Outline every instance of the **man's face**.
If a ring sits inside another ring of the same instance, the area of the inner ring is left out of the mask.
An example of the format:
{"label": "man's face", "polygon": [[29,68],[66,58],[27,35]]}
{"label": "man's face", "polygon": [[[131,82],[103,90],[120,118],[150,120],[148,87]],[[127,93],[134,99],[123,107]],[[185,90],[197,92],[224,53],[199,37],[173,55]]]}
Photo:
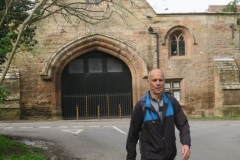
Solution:
{"label": "man's face", "polygon": [[165,85],[164,76],[161,70],[155,69],[157,70],[152,70],[149,74],[148,82],[150,89],[151,94],[156,95],[161,95],[164,89],[164,83]]}

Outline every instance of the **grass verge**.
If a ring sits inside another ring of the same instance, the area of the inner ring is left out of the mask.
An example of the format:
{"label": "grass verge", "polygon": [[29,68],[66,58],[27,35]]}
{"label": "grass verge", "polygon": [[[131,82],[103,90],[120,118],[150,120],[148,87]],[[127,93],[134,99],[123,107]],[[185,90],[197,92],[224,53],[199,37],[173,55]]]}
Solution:
{"label": "grass verge", "polygon": [[10,140],[5,137],[1,135],[0,136],[0,160],[46,160],[47,158],[41,155],[44,151],[42,148],[33,147],[27,146],[19,142],[17,142]]}
{"label": "grass verge", "polygon": [[204,117],[198,116],[200,117],[196,116],[188,116],[186,117],[190,120],[240,120],[240,116],[226,116],[222,117],[218,116],[208,116]]}

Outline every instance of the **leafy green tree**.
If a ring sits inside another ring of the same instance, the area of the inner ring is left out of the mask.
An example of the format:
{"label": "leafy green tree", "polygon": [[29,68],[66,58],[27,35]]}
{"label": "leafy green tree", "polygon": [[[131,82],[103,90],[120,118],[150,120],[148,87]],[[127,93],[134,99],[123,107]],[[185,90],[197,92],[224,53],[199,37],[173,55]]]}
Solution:
{"label": "leafy green tree", "polygon": [[10,31],[5,33],[7,35],[1,36],[0,41],[0,64],[3,64],[7,59],[6,54],[12,50],[11,39],[11,38],[13,34],[13,33],[14,32]]}
{"label": "leafy green tree", "polygon": [[[225,6],[222,10],[223,12],[232,14],[232,13],[234,14],[234,18],[236,18],[236,23],[239,29],[239,37],[240,37],[240,28],[239,28],[240,24],[240,19],[239,14],[237,6],[238,7],[237,3],[238,5],[238,0],[234,0],[230,2],[229,3],[226,7]],[[235,30],[237,29],[233,28],[231,28]]]}
{"label": "leafy green tree", "polygon": [[[18,29],[19,27],[24,21],[28,16],[29,14],[28,12],[34,7],[33,2],[30,0],[4,0],[0,1],[0,19],[1,17],[0,26],[0,65],[4,64],[8,59],[7,58],[7,54],[11,52],[13,48],[14,42],[16,42],[16,40],[18,36]],[[29,23],[26,27],[22,34],[23,35],[18,43],[26,49],[31,50],[33,47],[37,42],[37,41],[33,39],[35,32],[36,27]],[[4,103],[5,98],[10,94],[10,90],[1,85],[3,84],[1,82],[0,89],[0,103]]]}
{"label": "leafy green tree", "polygon": [[234,1],[230,1],[226,6],[227,7],[225,7],[221,10],[226,13],[232,13],[230,14],[234,13],[234,16],[237,17],[237,22],[235,23],[239,26],[240,25],[240,21],[239,14],[237,6],[238,6],[237,3],[238,5],[238,0],[232,0]]}
{"label": "leafy green tree", "polygon": [[237,9],[237,2],[238,4],[237,0],[232,0],[234,1],[230,1],[222,10],[224,12],[228,12],[232,13],[232,12],[236,14],[238,12]]}
{"label": "leafy green tree", "polygon": [[76,24],[76,18],[78,24],[88,24],[92,25],[96,24],[105,20],[109,20],[111,17],[118,16],[124,21],[124,17],[125,18],[130,15],[134,16],[132,12],[127,7],[126,9],[125,4],[132,5],[132,8],[138,8],[138,5],[134,3],[134,0],[1,0],[0,3],[0,65],[4,64],[3,70],[0,79],[0,87],[2,87],[2,91],[0,88],[0,99],[3,100],[6,95],[7,95],[2,85],[5,77],[8,71],[13,59],[16,53],[20,51],[29,51],[33,50],[34,45],[37,44],[37,40],[34,38],[37,27],[36,28],[35,22],[44,19],[48,17],[53,17],[57,21],[56,16],[61,16],[66,22],[75,26]]}
{"label": "leafy green tree", "polygon": [[[13,44],[16,40],[18,35],[18,29],[19,27],[28,16],[30,14],[28,13],[33,7],[33,2],[30,0],[12,0],[8,1],[0,1],[0,16],[1,20],[0,25],[0,65],[6,62],[7,60],[7,53],[9,53],[13,48]],[[37,43],[37,41],[33,39],[35,32],[36,27],[29,23],[30,24],[26,25],[26,29],[22,33],[23,35],[20,40],[20,44],[26,49],[31,50],[33,46]]]}

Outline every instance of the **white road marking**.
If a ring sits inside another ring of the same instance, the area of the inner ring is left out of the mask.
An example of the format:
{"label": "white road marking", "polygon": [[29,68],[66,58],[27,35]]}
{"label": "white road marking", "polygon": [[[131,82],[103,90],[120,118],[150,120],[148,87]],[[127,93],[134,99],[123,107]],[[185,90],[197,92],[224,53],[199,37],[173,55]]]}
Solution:
{"label": "white road marking", "polygon": [[22,128],[27,129],[30,128],[34,128],[32,127],[19,127]]}
{"label": "white road marking", "polygon": [[73,128],[80,128],[84,126],[82,126],[73,126]]}
{"label": "white road marking", "polygon": [[126,135],[128,135],[123,131],[114,126],[113,127],[113,128]]}
{"label": "white road marking", "polygon": [[66,126],[57,126],[54,128],[69,128]]}
{"label": "white road marking", "polygon": [[51,126],[41,126],[38,128],[51,128]]}
{"label": "white road marking", "polygon": [[76,134],[80,133],[80,132],[84,130],[82,129],[78,130],[74,129],[70,130],[62,130],[62,131],[71,133]]}
{"label": "white road marking", "polygon": [[3,129],[12,129],[14,127],[2,127],[4,128],[0,128]]}
{"label": "white road marking", "polygon": [[[25,129],[38,128],[42,129],[47,128],[70,128],[70,127],[74,128],[78,129],[76,128],[83,128],[88,127],[93,128],[97,128],[101,127],[108,128],[112,127],[122,133],[126,135],[128,134],[126,133],[114,126],[69,126],[69,127],[67,126],[47,126],[31,127],[9,127],[5,126],[7,127],[1,127],[1,129],[11,129],[16,128]],[[213,124],[201,123],[203,124],[199,123],[201,124],[193,124],[189,126],[240,126],[240,122],[238,125],[238,123],[226,124],[228,123],[224,124]]]}

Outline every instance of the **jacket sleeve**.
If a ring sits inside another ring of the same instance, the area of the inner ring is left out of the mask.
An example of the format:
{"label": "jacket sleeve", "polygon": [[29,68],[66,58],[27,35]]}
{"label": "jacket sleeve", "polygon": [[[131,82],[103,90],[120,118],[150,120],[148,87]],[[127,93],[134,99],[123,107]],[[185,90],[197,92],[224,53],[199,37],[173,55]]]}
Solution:
{"label": "jacket sleeve", "polygon": [[129,130],[126,144],[127,156],[126,160],[135,160],[136,158],[137,153],[136,150],[136,145],[138,141],[139,137],[139,133],[141,132],[141,129],[143,121],[143,111],[141,106],[141,102],[139,101],[135,106],[131,116],[131,118]]}
{"label": "jacket sleeve", "polygon": [[175,117],[175,124],[177,128],[180,132],[179,134],[180,138],[180,142],[184,145],[188,145],[190,148],[191,144],[190,129],[190,128],[187,118],[182,109],[178,101],[174,98],[173,99],[174,103]]}

